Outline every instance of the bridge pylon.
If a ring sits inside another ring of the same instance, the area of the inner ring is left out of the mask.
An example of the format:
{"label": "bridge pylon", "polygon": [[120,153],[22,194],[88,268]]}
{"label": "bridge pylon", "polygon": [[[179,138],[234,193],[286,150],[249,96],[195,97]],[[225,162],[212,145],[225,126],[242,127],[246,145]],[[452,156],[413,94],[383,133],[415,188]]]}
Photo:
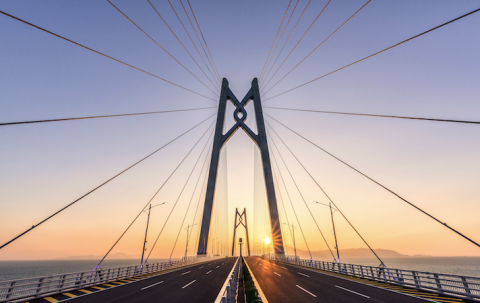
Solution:
{"label": "bridge pylon", "polygon": [[[240,128],[244,130],[260,149],[268,203],[270,217],[273,247],[276,254],[284,254],[284,249],[274,184],[266,133],[258,83],[258,79],[254,78],[250,89],[241,102],[234,95],[229,88],[227,79],[223,78],[218,110],[209,175],[205,200],[204,208],[197,255],[206,255],[208,242],[208,238],[212,215],[220,153],[223,146],[234,133]],[[227,132],[223,135],[227,100],[231,101],[236,108],[233,115],[236,122],[234,126]],[[244,107],[248,104],[249,101],[253,101],[258,134],[256,134],[244,123],[247,117],[247,113]]]}
{"label": "bridge pylon", "polygon": [[[234,224],[232,250],[232,256],[234,256],[235,249],[236,229],[241,225],[243,225],[245,229],[247,244],[247,248],[248,256],[250,256],[250,249],[249,242],[248,227],[246,211],[246,207],[240,215],[238,208],[236,208],[236,211]],[[237,217],[238,219],[238,225],[237,222]],[[240,254],[241,256],[241,252],[240,250]]]}

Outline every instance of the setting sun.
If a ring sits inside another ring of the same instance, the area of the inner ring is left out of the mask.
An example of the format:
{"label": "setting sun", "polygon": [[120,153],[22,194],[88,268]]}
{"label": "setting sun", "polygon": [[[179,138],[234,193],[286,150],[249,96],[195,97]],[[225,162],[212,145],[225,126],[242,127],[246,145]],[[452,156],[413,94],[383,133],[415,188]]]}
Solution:
{"label": "setting sun", "polygon": [[265,238],[264,240],[265,244],[269,244],[270,243],[270,239],[269,238]]}

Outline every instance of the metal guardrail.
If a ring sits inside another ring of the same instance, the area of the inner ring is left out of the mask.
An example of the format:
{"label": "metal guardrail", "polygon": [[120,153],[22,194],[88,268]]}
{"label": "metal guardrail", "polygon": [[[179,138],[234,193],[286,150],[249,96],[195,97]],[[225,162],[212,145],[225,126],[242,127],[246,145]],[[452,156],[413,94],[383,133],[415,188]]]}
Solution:
{"label": "metal guardrail", "polygon": [[[151,264],[147,264],[141,268],[140,265],[92,271],[71,273],[56,275],[31,278],[7,281],[0,282],[0,302],[7,302],[20,299],[35,298],[87,287],[123,279],[156,272],[183,266],[190,263],[194,263],[197,259],[196,257],[190,257],[177,261]],[[205,260],[204,258],[199,260]]]}
{"label": "metal guardrail", "polygon": [[236,303],[237,301],[237,296],[238,284],[241,266],[242,266],[242,262],[241,257],[239,257],[236,262],[236,263],[231,271],[228,279],[220,292],[222,295],[219,302],[224,303]]}
{"label": "metal guardrail", "polygon": [[407,270],[387,268],[388,267],[378,267],[328,262],[300,259],[292,256],[278,255],[277,256],[273,255],[264,255],[261,257],[272,260],[278,260],[296,265],[329,271],[357,277],[389,283],[409,288],[418,289],[465,299],[480,301],[480,278],[476,277],[463,276]]}

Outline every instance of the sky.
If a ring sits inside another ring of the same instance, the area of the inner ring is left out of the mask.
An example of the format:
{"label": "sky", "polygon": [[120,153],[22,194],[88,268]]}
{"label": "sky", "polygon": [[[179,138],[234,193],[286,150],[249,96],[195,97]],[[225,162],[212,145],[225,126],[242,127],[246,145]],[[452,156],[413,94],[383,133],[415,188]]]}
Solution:
{"label": "sky", "polygon": [[[210,107],[196,111],[139,116],[5,126],[0,126],[0,242],[4,243],[217,112],[218,93],[210,91],[106,1],[9,1],[0,2],[1,10],[205,96],[200,96],[0,14],[0,123],[20,121]],[[286,111],[264,108],[272,152],[279,164],[273,170],[283,177],[292,200],[288,205],[286,188],[278,187],[279,207],[286,203],[281,219],[302,227],[306,241],[298,235],[297,246],[302,249],[326,250],[314,218],[331,248],[334,240],[328,209],[312,202],[329,202],[272,130],[276,131],[372,247],[390,249],[408,255],[480,256],[480,249],[276,123],[271,116],[475,241],[480,243],[480,186],[480,129],[475,125]],[[478,1],[372,1],[270,92],[261,89],[263,106],[479,121],[480,71],[480,13],[474,14],[365,61],[280,96],[274,96],[478,8]],[[169,202],[152,210],[147,246],[149,250],[166,221],[165,227],[151,258],[169,257],[178,234],[173,256],[178,257],[185,252],[186,224],[201,222],[203,180],[194,193],[195,183],[206,175],[201,170],[210,145],[213,117],[118,178],[0,251],[0,260],[52,258],[87,255],[103,256],[199,139],[198,144],[151,203]],[[220,76],[227,78],[231,89],[240,100],[249,90],[252,80],[261,74],[289,1],[190,1]],[[219,207],[223,243],[231,246],[235,208],[246,208],[251,239],[259,240],[260,212],[254,212],[264,200],[255,190],[260,181],[254,167],[256,146],[243,131],[237,131],[224,148],[222,195],[229,200]],[[114,4],[205,84],[211,84],[147,1],[113,0]],[[332,0],[272,81],[276,82],[367,2],[354,0]],[[272,74],[291,51],[328,1],[311,1],[280,56]],[[141,254],[147,216],[143,213],[111,253]],[[150,0],[202,68],[203,63],[167,1]],[[361,248],[365,245],[337,212],[335,220],[340,248]],[[279,52],[309,1],[300,0],[275,55]],[[171,4],[198,43],[179,0]],[[247,105],[248,123],[254,129],[252,104]],[[229,105],[226,127],[233,125],[233,107]],[[198,158],[199,162],[179,199],[178,196]],[[297,183],[301,196],[281,159],[280,153]],[[192,203],[183,225],[182,220],[191,199]],[[292,238],[286,234],[286,245],[292,246]],[[292,0],[286,20],[297,2]],[[200,208],[194,218],[194,209],[200,200]],[[167,216],[179,201],[168,222]],[[196,250],[192,241],[188,253]]]}

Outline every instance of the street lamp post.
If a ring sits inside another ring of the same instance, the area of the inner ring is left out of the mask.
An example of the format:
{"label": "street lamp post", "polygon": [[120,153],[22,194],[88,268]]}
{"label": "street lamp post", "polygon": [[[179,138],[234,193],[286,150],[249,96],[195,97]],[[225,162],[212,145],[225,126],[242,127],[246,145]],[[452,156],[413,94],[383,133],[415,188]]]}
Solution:
{"label": "street lamp post", "polygon": [[143,246],[141,261],[141,265],[140,263],[141,268],[143,268],[143,261],[145,249],[146,244],[147,240],[147,235],[148,231],[149,221],[151,210],[154,207],[166,204],[169,202],[163,202],[165,203],[158,204],[152,207],[151,204],[149,205],[147,221],[145,236]]}
{"label": "street lamp post", "polygon": [[195,227],[193,226],[198,225],[198,223],[191,225],[187,225],[187,228],[185,230],[187,231],[186,244],[185,257],[185,261],[187,258],[188,249],[189,237],[189,229]]}
{"label": "street lamp post", "polygon": [[[337,254],[337,263],[341,264],[340,263],[340,259],[338,245],[337,240],[335,227],[334,223],[333,212],[331,204],[331,202],[330,201],[329,205],[317,202],[318,201],[313,201],[314,203],[322,205],[327,206],[330,208],[331,217],[333,229],[335,241],[335,246]],[[336,212],[336,209],[335,210]]]}

